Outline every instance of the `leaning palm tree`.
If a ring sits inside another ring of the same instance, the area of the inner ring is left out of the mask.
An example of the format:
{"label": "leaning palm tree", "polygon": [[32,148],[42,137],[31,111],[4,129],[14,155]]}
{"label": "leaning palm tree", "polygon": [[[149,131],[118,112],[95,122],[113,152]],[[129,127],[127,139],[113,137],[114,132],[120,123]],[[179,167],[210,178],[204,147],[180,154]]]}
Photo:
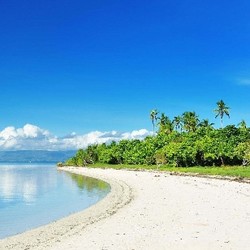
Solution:
{"label": "leaning palm tree", "polygon": [[155,110],[152,110],[150,114],[150,118],[152,122],[153,131],[153,135],[155,132],[155,124],[158,118],[158,113],[159,113],[157,109],[153,109]]}
{"label": "leaning palm tree", "polygon": [[226,105],[223,100],[221,100],[216,103],[217,105],[217,109],[214,110],[214,111],[216,114],[215,118],[217,118],[219,116],[220,118],[221,128],[223,128],[223,116],[226,115],[230,118],[229,111],[230,108],[227,106]]}

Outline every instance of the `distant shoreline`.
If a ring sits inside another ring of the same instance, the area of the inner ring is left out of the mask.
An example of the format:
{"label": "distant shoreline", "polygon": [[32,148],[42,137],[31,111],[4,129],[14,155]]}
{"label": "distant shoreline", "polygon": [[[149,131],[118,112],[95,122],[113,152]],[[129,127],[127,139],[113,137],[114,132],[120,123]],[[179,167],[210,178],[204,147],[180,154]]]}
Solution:
{"label": "distant shoreline", "polygon": [[76,150],[57,151],[43,150],[13,150],[9,151],[0,151],[0,163],[27,163],[31,163],[30,162],[35,164],[38,163],[52,163],[56,164],[57,162],[65,160],[69,157],[73,156],[76,152]]}

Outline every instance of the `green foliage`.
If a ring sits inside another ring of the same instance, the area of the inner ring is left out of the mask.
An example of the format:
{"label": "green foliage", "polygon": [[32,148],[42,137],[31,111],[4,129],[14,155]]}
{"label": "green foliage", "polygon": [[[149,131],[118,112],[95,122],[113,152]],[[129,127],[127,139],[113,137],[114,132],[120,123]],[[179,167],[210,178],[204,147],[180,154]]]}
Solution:
{"label": "green foliage", "polygon": [[[161,165],[156,168],[160,171],[168,171],[176,174],[183,173],[206,175],[232,176],[238,179],[245,178],[250,178],[250,167],[239,166],[209,167],[193,166],[195,167],[175,167],[167,165]],[[116,164],[112,164],[112,165],[101,163],[97,163],[92,165],[91,166],[91,167],[96,168],[101,168],[105,169],[107,168],[120,169],[141,170],[155,170],[155,166],[149,165],[136,165]]]}
{"label": "green foliage", "polygon": [[160,118],[158,118],[159,122],[158,124],[159,126],[159,133],[169,134],[170,133],[174,130],[174,123],[163,113],[162,113]]}
{"label": "green foliage", "polygon": [[189,132],[193,132],[196,131],[197,127],[199,123],[199,121],[198,117],[195,112],[184,112],[182,116],[183,124],[183,128],[184,126],[185,131]]}
{"label": "green foliage", "polygon": [[65,161],[64,165],[69,166],[77,166],[77,161],[75,156],[73,157],[72,157]]}
{"label": "green foliage", "polygon": [[63,165],[63,162],[58,162],[57,165],[57,167],[63,167],[64,163]]}
{"label": "green foliage", "polygon": [[250,141],[246,141],[248,142],[243,142],[239,143],[235,149],[234,154],[235,157],[239,158],[242,162],[242,164],[243,166],[250,165]]}
{"label": "green foliage", "polygon": [[[84,149],[79,149],[75,156],[66,161],[64,165],[69,165],[84,166],[95,163],[108,164],[147,165],[153,166],[156,165],[162,165],[166,164],[173,167],[211,166],[238,165],[243,165],[245,166],[250,164],[250,130],[243,120],[237,127],[233,125],[229,125],[224,128],[215,129],[208,119],[204,119],[200,122],[198,115],[194,112],[185,112],[180,116],[175,116],[173,121],[163,113],[158,117],[159,112],[155,109],[150,114],[150,118],[154,129],[157,124],[159,128],[158,133],[153,132],[153,136],[149,136],[142,140],[122,140],[119,142],[112,142],[109,144],[91,145]],[[221,123],[224,115],[229,116],[229,109],[222,100],[217,103],[216,116],[221,117]]]}
{"label": "green foliage", "polygon": [[154,136],[150,136],[142,140],[123,140],[109,144],[94,145],[87,147],[85,150],[79,149],[75,156],[66,161],[65,165],[85,166],[97,162],[109,164],[149,165],[160,165],[167,164],[174,167],[209,166],[234,165],[250,165],[250,136],[249,130],[243,130],[232,125],[229,125],[224,128],[216,129],[206,126],[197,127],[194,131],[184,132],[174,131],[165,133],[161,132]]}

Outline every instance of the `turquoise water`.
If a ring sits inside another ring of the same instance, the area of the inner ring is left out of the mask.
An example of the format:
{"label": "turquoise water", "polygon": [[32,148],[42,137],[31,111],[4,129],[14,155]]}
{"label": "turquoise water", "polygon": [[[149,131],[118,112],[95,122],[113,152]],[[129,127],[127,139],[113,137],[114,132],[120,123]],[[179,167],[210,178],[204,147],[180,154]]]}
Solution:
{"label": "turquoise water", "polygon": [[44,225],[78,211],[85,209],[105,197],[110,190],[110,186],[104,182],[82,176],[61,171],[58,171],[55,165],[30,165],[20,164],[14,165],[0,164],[0,239],[10,236]]}

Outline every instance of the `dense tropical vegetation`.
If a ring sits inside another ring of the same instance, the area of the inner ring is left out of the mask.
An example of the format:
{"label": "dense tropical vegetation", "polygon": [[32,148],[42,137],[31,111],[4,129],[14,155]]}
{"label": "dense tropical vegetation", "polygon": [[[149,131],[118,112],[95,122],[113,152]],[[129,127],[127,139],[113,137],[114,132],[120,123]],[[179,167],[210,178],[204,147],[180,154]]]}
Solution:
{"label": "dense tropical vegetation", "polygon": [[[107,164],[147,165],[155,165],[159,166],[166,165],[173,167],[210,166],[228,166],[241,165],[246,166],[250,164],[250,130],[244,121],[237,125],[229,125],[223,128],[223,119],[224,115],[229,116],[229,108],[222,100],[216,103],[215,116],[220,118],[222,128],[216,129],[213,123],[210,123],[208,119],[200,120],[198,115],[194,112],[185,112],[181,115],[171,119],[163,113],[160,114],[157,110],[153,110],[150,114],[154,133],[143,140],[133,139],[135,140],[122,140],[118,142],[114,141],[108,144],[90,145],[85,149],[79,149],[75,156],[67,160],[64,164],[81,166],[94,163]],[[158,129],[157,134],[155,131],[156,125]]]}

